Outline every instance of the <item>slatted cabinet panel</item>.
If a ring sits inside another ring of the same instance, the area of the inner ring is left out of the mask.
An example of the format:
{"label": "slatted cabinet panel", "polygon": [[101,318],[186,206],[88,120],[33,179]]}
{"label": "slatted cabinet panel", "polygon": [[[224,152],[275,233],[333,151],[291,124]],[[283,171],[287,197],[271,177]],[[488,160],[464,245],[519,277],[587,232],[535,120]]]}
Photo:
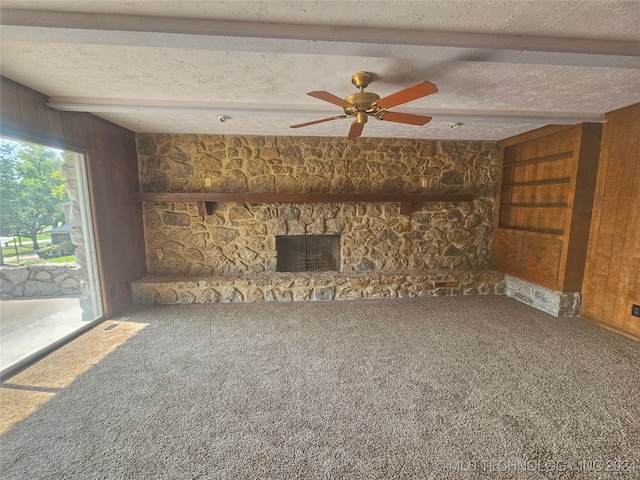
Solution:
{"label": "slatted cabinet panel", "polygon": [[[596,172],[594,168],[583,168],[582,164],[597,164],[601,126],[596,124],[583,124],[574,126],[550,126],[502,141],[502,160],[501,183],[498,196],[498,214],[493,252],[493,264],[498,269],[557,290],[568,291],[579,291],[581,283],[588,228],[588,218],[586,228],[582,220],[576,221],[574,207],[577,198],[582,203],[578,215],[583,218],[583,209],[586,204],[590,209]],[[577,258],[573,250],[582,255],[582,259]]]}

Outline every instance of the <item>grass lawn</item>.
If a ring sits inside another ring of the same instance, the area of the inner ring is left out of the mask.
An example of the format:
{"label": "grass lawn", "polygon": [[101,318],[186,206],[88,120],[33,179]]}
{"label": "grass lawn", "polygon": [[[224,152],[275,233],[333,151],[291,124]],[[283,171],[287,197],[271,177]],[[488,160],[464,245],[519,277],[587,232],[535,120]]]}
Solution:
{"label": "grass lawn", "polygon": [[[42,240],[50,240],[51,238],[51,234],[49,233],[44,232],[42,233],[37,234],[37,238],[39,241]],[[19,236],[21,237],[15,237],[16,241],[18,241],[18,246],[20,240],[23,244],[25,243],[29,244],[33,241],[30,237]],[[11,238],[8,242],[7,241],[8,245],[13,246],[14,240],[12,236]]]}
{"label": "grass lawn", "polygon": [[[22,236],[22,237],[12,237],[8,242],[2,244],[2,252],[4,257],[8,257],[15,256],[16,252],[14,242],[17,246],[18,255],[29,253],[33,253],[34,251],[31,238]],[[41,242],[40,246],[42,247],[50,245],[51,235],[46,233],[39,233],[37,236],[38,241]],[[22,246],[20,246],[19,238],[22,242]]]}
{"label": "grass lawn", "polygon": [[[16,254],[16,250],[13,244],[9,247],[2,247],[2,252],[4,257],[8,257],[15,256]],[[33,253],[33,246],[29,245],[30,246],[17,247],[18,255],[22,255],[26,253]]]}
{"label": "grass lawn", "polygon": [[47,263],[58,263],[71,262],[75,262],[75,258],[76,259],[74,255],[71,256],[61,257],[49,259],[32,260],[23,262],[24,265],[29,265]]}

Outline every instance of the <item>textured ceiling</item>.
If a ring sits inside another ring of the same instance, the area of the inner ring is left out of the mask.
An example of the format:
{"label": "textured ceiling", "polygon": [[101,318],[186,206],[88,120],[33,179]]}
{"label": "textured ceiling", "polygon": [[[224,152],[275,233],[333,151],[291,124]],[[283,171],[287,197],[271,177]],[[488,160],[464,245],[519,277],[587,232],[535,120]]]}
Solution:
{"label": "textured ceiling", "polygon": [[[374,73],[374,81],[367,89],[382,97],[426,79],[437,85],[439,92],[390,110],[432,116],[434,121],[422,127],[369,120],[362,136],[422,138],[501,139],[548,124],[603,120],[605,113],[640,101],[640,3],[636,1],[313,1],[100,1],[3,1],[0,15],[2,43],[1,74],[48,95],[53,108],[93,113],[137,132],[164,132],[275,135],[347,136],[350,120],[338,120],[294,130],[290,125],[341,114],[341,108],[306,95],[310,90],[326,90],[342,98],[356,91],[350,81],[352,73],[363,70]],[[222,124],[217,116],[226,114],[232,118]],[[458,129],[450,129],[450,122],[462,122]]]}

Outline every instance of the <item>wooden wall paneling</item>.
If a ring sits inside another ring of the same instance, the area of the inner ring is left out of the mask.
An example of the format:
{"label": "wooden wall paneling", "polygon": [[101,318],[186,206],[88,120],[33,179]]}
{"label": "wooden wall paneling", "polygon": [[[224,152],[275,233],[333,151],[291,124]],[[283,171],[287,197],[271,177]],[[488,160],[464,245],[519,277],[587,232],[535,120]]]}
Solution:
{"label": "wooden wall paneling", "polygon": [[622,145],[619,153],[625,157],[624,168],[625,174],[621,188],[620,203],[624,205],[624,211],[619,211],[616,228],[616,235],[614,239],[614,249],[619,249],[619,255],[620,261],[617,276],[612,277],[611,287],[617,289],[621,294],[612,296],[611,316],[616,319],[620,319],[622,329],[629,330],[638,323],[639,319],[635,320],[630,314],[632,303],[640,304],[640,292],[636,291],[635,296],[632,288],[637,282],[638,270],[637,266],[640,261],[640,209],[640,181],[638,177],[640,173],[640,122],[631,123],[630,134],[626,136],[626,142]]}
{"label": "wooden wall paneling", "polygon": [[632,304],[640,304],[640,194],[640,103],[608,114],[608,121],[604,128],[600,161],[587,255],[582,315],[640,338],[640,319],[631,315]]}
{"label": "wooden wall paneling", "polygon": [[20,110],[18,96],[18,89],[13,84],[3,84],[0,90],[2,110],[3,124],[5,119],[7,123],[16,124],[20,124]]}
{"label": "wooden wall paneling", "polygon": [[[635,278],[635,281],[630,281],[627,286],[626,296],[631,299],[631,304],[640,305],[640,252],[638,252],[638,246],[636,243],[635,247],[636,255],[633,261],[636,265],[629,270],[630,278]],[[640,338],[640,318],[632,316],[629,316],[626,330],[638,338]],[[636,204],[640,204],[640,193],[640,171],[638,171],[639,166],[637,164],[635,173],[636,182],[635,193],[637,191]],[[635,230],[631,230],[632,236],[635,231],[636,239],[640,236],[640,220],[637,215],[635,218]],[[630,241],[634,241],[632,237]]]}
{"label": "wooden wall paneling", "polygon": [[48,119],[48,123],[50,135],[53,137],[64,138],[64,131],[61,112],[47,107],[46,112]]}
{"label": "wooden wall paneling", "polygon": [[92,179],[95,218],[100,246],[104,283],[104,294],[112,312],[116,313],[124,310],[132,301],[130,287],[127,291],[126,285],[146,274],[146,260],[142,227],[142,210],[127,200],[130,194],[139,190],[135,138],[131,133],[94,117],[90,117],[86,122],[71,122],[66,125],[77,135],[89,135],[93,144],[88,153],[90,174]]}
{"label": "wooden wall paneling", "polygon": [[628,212],[625,205],[626,196],[624,191],[625,169],[625,164],[627,160],[623,146],[624,140],[621,136],[619,130],[612,130],[612,142],[610,148],[609,163],[605,180],[607,185],[604,198],[603,209],[606,214],[602,220],[601,229],[603,242],[599,243],[599,250],[607,260],[606,265],[601,264],[606,281],[602,286],[606,292],[603,298],[602,307],[602,314],[604,318],[610,318],[612,323],[618,327],[623,327],[624,320],[614,315],[613,307],[615,298],[611,293],[616,291],[615,287],[619,280],[619,268],[623,257],[620,249],[621,245],[619,240],[620,230],[624,230]]}
{"label": "wooden wall paneling", "polygon": [[[628,288],[626,293],[632,304],[640,305],[640,213],[638,213],[640,202],[640,122],[638,122],[636,117],[636,135],[638,139],[638,143],[636,147],[636,159],[634,175],[635,182],[633,190],[634,194],[632,201],[637,208],[633,210],[632,223],[630,227],[628,240],[633,257],[634,267],[630,269],[628,278],[632,279],[627,286]],[[640,318],[629,315],[628,331],[640,338]]]}
{"label": "wooden wall paneling", "polygon": [[48,135],[51,135],[53,130],[50,124],[48,110],[51,110],[45,105],[41,105],[36,105],[36,112],[38,124],[40,131],[47,132]]}
{"label": "wooden wall paneling", "polygon": [[[114,128],[108,124],[96,125],[98,121],[94,120],[90,124],[93,128],[94,147],[89,151],[91,175],[93,179],[95,208],[97,213],[96,219],[99,231],[100,244],[102,253],[106,292],[113,309],[119,312],[131,302],[131,290],[126,288],[130,283],[146,274],[146,261],[144,266],[130,259],[145,259],[144,240],[139,230],[127,228],[131,224],[142,224],[141,210],[131,203],[129,195],[122,192],[134,192],[139,189],[137,171],[137,156],[134,137],[130,135],[123,135],[119,128]],[[112,260],[117,258],[127,259],[132,263],[124,270],[121,264]],[[93,160],[107,157],[118,160],[110,163]],[[77,134],[81,133],[82,125],[73,125]]]}
{"label": "wooden wall paneling", "polygon": [[33,125],[39,132],[48,133],[48,127],[43,131],[38,120],[38,116],[36,102],[34,96],[28,92],[21,89],[17,91],[20,116],[20,120],[22,124]]}
{"label": "wooden wall paneling", "polygon": [[94,121],[92,116],[83,113],[67,112],[61,112],[64,138],[70,138],[85,145],[89,148],[93,147],[95,142],[93,125]]}
{"label": "wooden wall paneling", "polygon": [[[616,287],[621,283],[621,271],[624,264],[628,261],[627,254],[623,249],[626,230],[629,218],[629,203],[631,199],[631,188],[633,181],[632,172],[629,172],[632,161],[628,154],[628,142],[631,138],[626,141],[622,138],[617,138],[614,147],[614,157],[621,160],[613,162],[613,168],[609,170],[613,175],[611,183],[612,190],[608,196],[611,200],[609,213],[605,225],[612,229],[613,234],[610,238],[609,250],[610,254],[610,261],[608,267],[606,290],[610,292],[618,291]],[[618,295],[605,295],[603,307],[603,313],[613,321],[616,326],[623,327],[626,320],[625,316],[617,315],[617,304]]]}
{"label": "wooden wall paneling", "polygon": [[[619,280],[621,295],[616,296],[615,315],[625,319],[623,329],[640,337],[640,318],[629,315],[632,304],[640,305],[640,215],[638,211],[640,207],[640,141],[638,141],[632,149],[628,151],[630,158],[637,158],[629,170],[633,182],[630,187],[628,216],[622,251],[626,253],[621,266]],[[640,122],[635,127],[640,130]],[[635,134],[640,139],[640,131]]]}

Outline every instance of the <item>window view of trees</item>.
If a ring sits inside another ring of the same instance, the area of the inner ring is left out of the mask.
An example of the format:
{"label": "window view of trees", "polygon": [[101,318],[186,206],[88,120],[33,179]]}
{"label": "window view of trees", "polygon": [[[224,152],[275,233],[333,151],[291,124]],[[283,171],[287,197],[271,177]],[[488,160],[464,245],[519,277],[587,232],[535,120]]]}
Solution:
{"label": "window view of trees", "polygon": [[[62,175],[61,168],[64,162],[59,151],[39,145],[22,143],[1,139],[0,144],[0,234],[3,244],[3,257],[8,255],[10,250],[4,246],[15,241],[23,247],[22,251],[40,252],[44,241],[49,248],[50,237],[42,233],[65,223],[63,204],[69,201],[65,186],[65,180]],[[12,245],[12,249],[18,252],[18,245]],[[31,240],[22,241],[25,237]],[[57,247],[63,252],[64,248]]]}

